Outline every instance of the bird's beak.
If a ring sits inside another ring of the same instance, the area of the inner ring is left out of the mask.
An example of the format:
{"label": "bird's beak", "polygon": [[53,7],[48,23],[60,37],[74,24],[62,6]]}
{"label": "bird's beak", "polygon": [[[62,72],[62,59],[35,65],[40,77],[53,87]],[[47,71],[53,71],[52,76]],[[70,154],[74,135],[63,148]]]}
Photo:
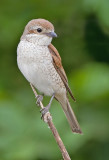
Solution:
{"label": "bird's beak", "polygon": [[50,32],[45,34],[48,36],[53,38],[58,36],[57,35],[55,32],[54,32]]}

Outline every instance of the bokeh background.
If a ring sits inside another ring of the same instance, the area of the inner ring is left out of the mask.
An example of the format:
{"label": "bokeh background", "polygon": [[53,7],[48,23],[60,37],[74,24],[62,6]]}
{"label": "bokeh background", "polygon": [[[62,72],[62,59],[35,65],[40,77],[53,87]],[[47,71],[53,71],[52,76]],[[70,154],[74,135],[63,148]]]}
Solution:
{"label": "bokeh background", "polygon": [[[39,109],[36,105],[34,96],[28,82],[27,82],[18,69],[16,59],[16,51],[19,40],[25,26],[29,20],[37,18],[46,18],[54,24],[56,33],[58,34],[58,38],[53,40],[53,43],[56,47],[61,55],[63,64],[69,80],[69,84],[76,98],[77,102],[75,104],[71,99],[70,101],[84,134],[80,135],[72,134],[69,126],[60,105],[54,100],[50,111],[53,117],[53,120],[66,147],[70,155],[72,160],[109,160],[109,0],[34,0],[1,0],[0,3],[0,160],[62,160],[61,154],[50,130],[44,122],[40,118],[40,114]],[[45,106],[48,102],[49,98],[45,97],[44,102]]]}

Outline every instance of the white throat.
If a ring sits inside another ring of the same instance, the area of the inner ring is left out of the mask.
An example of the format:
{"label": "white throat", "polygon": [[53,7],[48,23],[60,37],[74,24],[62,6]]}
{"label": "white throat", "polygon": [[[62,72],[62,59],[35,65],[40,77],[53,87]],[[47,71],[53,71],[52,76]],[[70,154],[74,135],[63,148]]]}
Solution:
{"label": "white throat", "polygon": [[52,37],[49,37],[45,35],[31,34],[27,35],[26,34],[25,39],[28,41],[34,43],[38,45],[41,45],[44,46],[42,45],[47,46],[51,43],[52,40]]}

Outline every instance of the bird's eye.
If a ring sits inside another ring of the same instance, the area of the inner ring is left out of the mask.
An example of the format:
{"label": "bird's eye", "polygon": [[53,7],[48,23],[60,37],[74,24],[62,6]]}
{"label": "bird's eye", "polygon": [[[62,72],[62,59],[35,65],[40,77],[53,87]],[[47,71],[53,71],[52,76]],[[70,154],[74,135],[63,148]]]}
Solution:
{"label": "bird's eye", "polygon": [[39,32],[42,32],[42,30],[43,29],[39,28],[38,27],[37,32],[41,33]]}

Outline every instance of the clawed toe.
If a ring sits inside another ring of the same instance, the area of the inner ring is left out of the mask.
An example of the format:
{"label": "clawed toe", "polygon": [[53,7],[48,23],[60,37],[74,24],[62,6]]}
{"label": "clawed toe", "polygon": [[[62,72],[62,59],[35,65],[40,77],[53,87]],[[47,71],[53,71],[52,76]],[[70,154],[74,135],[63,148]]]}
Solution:
{"label": "clawed toe", "polygon": [[47,107],[45,107],[39,111],[42,113],[42,118],[44,114],[45,115],[48,111],[49,113],[49,108]]}
{"label": "clawed toe", "polygon": [[40,102],[44,101],[43,100],[43,96],[42,95],[38,95],[37,98],[36,104],[39,106],[40,106]]}

